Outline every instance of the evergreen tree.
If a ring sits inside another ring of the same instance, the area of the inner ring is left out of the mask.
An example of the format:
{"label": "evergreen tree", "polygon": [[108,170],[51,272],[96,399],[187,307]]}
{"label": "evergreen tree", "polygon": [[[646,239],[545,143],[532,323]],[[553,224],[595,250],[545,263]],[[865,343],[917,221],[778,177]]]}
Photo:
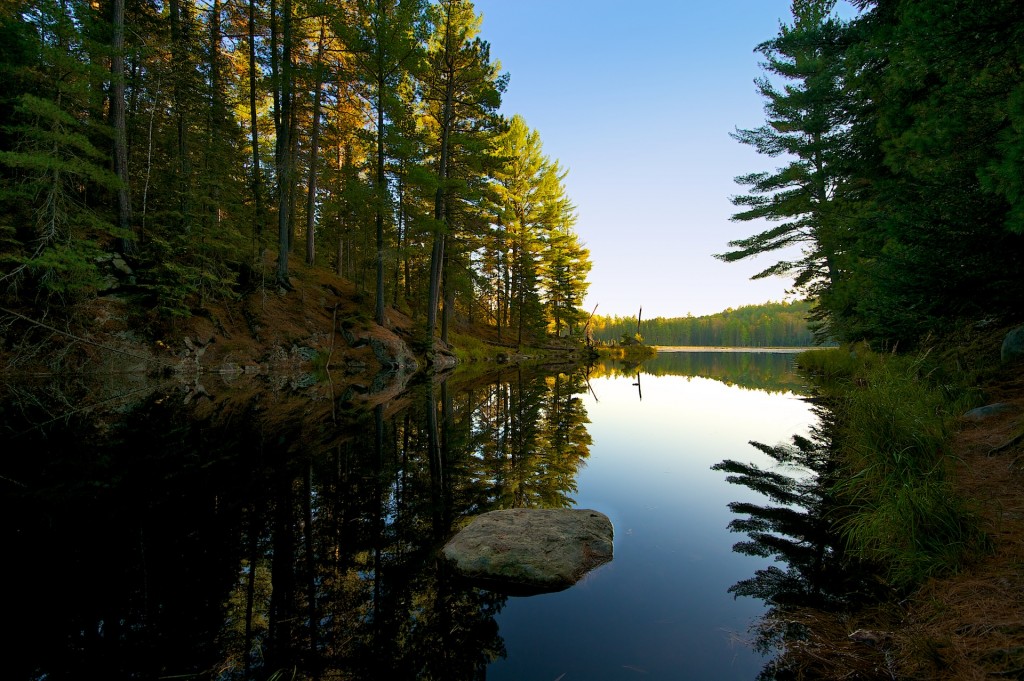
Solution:
{"label": "evergreen tree", "polygon": [[550,202],[549,224],[541,257],[541,276],[546,314],[555,336],[560,336],[564,324],[572,336],[584,315],[581,307],[589,285],[586,278],[591,268],[588,250],[581,245],[578,235],[573,230],[576,220],[575,208],[564,193],[561,175],[555,163],[551,172],[559,178],[558,187]]}
{"label": "evergreen tree", "polygon": [[364,87],[364,96],[373,108],[375,125],[374,137],[376,146],[374,171],[375,209],[374,217],[376,252],[375,261],[376,283],[375,289],[376,297],[375,317],[378,323],[384,323],[385,285],[385,221],[390,210],[392,196],[387,180],[388,151],[387,146],[388,128],[396,119],[408,116],[410,112],[402,110],[403,101],[399,94],[399,84],[407,70],[416,73],[421,55],[424,5],[422,0],[357,0],[353,25],[341,28],[346,36],[346,41],[356,57],[357,76]]}
{"label": "evergreen tree", "polygon": [[2,280],[15,289],[27,279],[47,295],[79,295],[95,289],[101,284],[96,258],[117,239],[131,236],[114,225],[111,212],[89,202],[90,191],[113,195],[120,185],[108,153],[96,139],[111,140],[112,130],[93,115],[93,83],[106,81],[109,72],[91,60],[94,49],[88,42],[86,29],[92,19],[88,5],[72,2],[36,2],[21,14],[21,21],[12,22],[13,33],[6,56],[22,62],[4,65],[24,84],[22,92],[8,94],[11,118],[3,133],[7,147],[0,150],[0,165],[6,167],[0,197],[3,206],[5,241]]}
{"label": "evergreen tree", "polygon": [[506,242],[502,259],[505,290],[501,300],[504,306],[498,313],[508,327],[513,317],[516,327],[516,342],[522,344],[525,332],[537,332],[543,328],[542,306],[539,289],[539,255],[541,251],[541,230],[559,186],[560,178],[547,157],[543,155],[539,134],[528,127],[522,117],[517,115],[512,118],[508,130],[497,140],[496,153],[504,162],[495,173],[495,188],[497,200],[497,222]]}
{"label": "evergreen tree", "polygon": [[908,346],[963,319],[1019,318],[1024,301],[1018,282],[1024,273],[1024,238],[1015,217],[1020,209],[1019,123],[1015,108],[1021,89],[1024,28],[1024,11],[1019,3],[1004,1],[978,4],[967,11],[953,0],[904,0],[897,2],[862,3],[868,11],[855,23],[849,68],[856,115],[852,131],[859,183],[866,188],[860,198],[859,219],[852,225],[849,249],[859,260],[849,288],[840,301],[825,301],[832,309],[849,309],[842,336]]}
{"label": "evergreen tree", "polygon": [[[765,56],[764,67],[768,74],[756,80],[757,90],[764,99],[768,121],[759,128],[738,130],[733,137],[768,157],[782,157],[789,162],[773,172],[756,172],[738,177],[736,181],[751,188],[749,193],[732,198],[734,204],[744,209],[732,216],[734,221],[767,220],[778,224],[750,237],[728,242],[735,249],[715,257],[731,262],[779,250],[801,247],[801,257],[795,260],[782,260],[755,275],[754,279],[775,275],[794,275],[794,288],[809,295],[819,295],[832,289],[841,276],[842,236],[841,203],[846,176],[842,160],[847,151],[849,121],[844,103],[842,45],[844,25],[832,14],[836,0],[794,0],[792,4],[793,25],[783,24],[777,37],[758,46],[757,51]],[[780,89],[771,78],[783,78],[785,83]]]}
{"label": "evergreen tree", "polygon": [[[427,315],[427,333],[433,337],[443,278],[450,285],[453,278],[451,263],[455,262],[457,254],[451,252],[455,234],[451,219],[456,210],[455,204],[460,198],[467,201],[472,178],[468,175],[482,176],[480,162],[499,123],[497,112],[507,79],[500,75],[499,66],[491,61],[489,45],[478,37],[481,21],[469,0],[442,0],[431,6],[428,14],[431,30],[428,43],[427,64],[420,81],[426,122],[432,135],[431,151],[435,160],[436,182]],[[441,341],[447,341],[448,321],[454,301],[454,286],[447,285]]]}

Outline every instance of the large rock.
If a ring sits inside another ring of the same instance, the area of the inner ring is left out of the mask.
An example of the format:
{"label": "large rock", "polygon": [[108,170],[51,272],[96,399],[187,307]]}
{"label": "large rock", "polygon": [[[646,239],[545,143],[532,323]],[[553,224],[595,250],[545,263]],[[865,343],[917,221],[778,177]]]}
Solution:
{"label": "large rock", "polygon": [[576,583],[589,571],[611,560],[613,555],[613,527],[606,515],[590,509],[511,509],[488,512],[477,517],[444,547],[443,552],[458,573],[472,581],[492,589],[512,593],[540,593],[562,590]]}
{"label": "large rock", "polygon": [[1001,350],[1001,362],[1007,362],[1014,361],[1024,358],[1024,326],[1019,326],[1009,332],[1002,343]]}
{"label": "large rock", "polygon": [[379,337],[375,337],[370,340],[371,347],[376,358],[386,370],[414,372],[418,370],[418,363],[406,344],[398,337],[394,335],[386,335]]}

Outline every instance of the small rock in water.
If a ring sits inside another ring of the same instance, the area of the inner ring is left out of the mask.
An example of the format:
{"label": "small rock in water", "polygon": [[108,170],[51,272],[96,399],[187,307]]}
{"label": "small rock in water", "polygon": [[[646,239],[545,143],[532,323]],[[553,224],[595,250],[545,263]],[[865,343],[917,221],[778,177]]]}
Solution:
{"label": "small rock in water", "polygon": [[613,529],[610,520],[602,513],[587,509],[510,509],[488,512],[477,517],[445,546],[443,552],[459,574],[488,588],[518,594],[541,593],[561,590],[573,585],[591,570],[611,560],[613,556]]}

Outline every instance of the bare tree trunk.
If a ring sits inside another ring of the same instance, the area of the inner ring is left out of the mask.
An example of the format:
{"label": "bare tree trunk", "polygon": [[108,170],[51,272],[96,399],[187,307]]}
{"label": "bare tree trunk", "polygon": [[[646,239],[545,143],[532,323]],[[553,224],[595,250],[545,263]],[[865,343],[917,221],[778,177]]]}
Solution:
{"label": "bare tree trunk", "polygon": [[455,295],[455,289],[452,283],[452,276],[451,272],[453,260],[448,235],[443,236],[445,242],[444,249],[442,280],[443,290],[443,302],[441,320],[441,341],[448,344],[450,326],[454,309]]}
{"label": "bare tree trunk", "polygon": [[[178,183],[177,187],[182,230],[187,233],[191,230],[191,222],[189,198],[191,169],[188,157],[187,120],[184,103],[188,97],[183,86],[181,73],[176,73],[174,77],[173,92],[173,117],[176,122],[177,142],[177,163]],[[182,47],[184,41],[180,0],[170,0],[169,4],[172,60],[176,65],[181,65],[185,58]]]}
{"label": "bare tree trunk", "polygon": [[435,194],[435,206],[434,215],[436,223],[440,225],[435,235],[431,254],[427,320],[428,342],[432,342],[436,324],[443,267],[445,233],[447,224],[448,211],[446,204],[446,184],[448,173],[450,125],[452,115],[454,94],[452,78],[449,78],[446,88],[446,95],[442,117],[440,135],[440,150],[438,166],[438,188]]}
{"label": "bare tree trunk", "polygon": [[[406,233],[404,192],[405,190],[404,183],[401,175],[399,175],[397,190],[398,197],[397,226],[397,236],[398,249],[396,249],[394,267],[394,281],[392,301],[392,307],[398,309],[400,287],[399,282],[401,278],[401,264],[406,242]],[[406,289],[409,282],[405,282]]]}

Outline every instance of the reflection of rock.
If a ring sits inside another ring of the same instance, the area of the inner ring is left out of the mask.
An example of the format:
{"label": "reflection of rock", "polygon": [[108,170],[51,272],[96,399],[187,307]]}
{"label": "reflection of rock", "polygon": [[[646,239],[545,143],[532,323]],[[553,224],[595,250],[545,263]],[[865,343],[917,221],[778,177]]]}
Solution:
{"label": "reflection of rock", "polygon": [[613,530],[610,520],[603,514],[589,509],[511,509],[490,512],[476,517],[471,524],[456,535],[443,549],[444,555],[454,563],[456,571],[465,577],[502,591],[525,593],[537,593],[561,590],[573,585],[589,571],[611,560],[613,555]]}
{"label": "reflection of rock", "polygon": [[432,348],[428,353],[428,364],[436,371],[444,371],[455,367],[459,361],[446,344],[435,338],[432,344]]}
{"label": "reflection of rock", "polygon": [[383,367],[393,369],[402,369],[415,372],[418,368],[418,363],[405,343],[398,336],[391,335],[372,338],[370,344],[374,354]]}

